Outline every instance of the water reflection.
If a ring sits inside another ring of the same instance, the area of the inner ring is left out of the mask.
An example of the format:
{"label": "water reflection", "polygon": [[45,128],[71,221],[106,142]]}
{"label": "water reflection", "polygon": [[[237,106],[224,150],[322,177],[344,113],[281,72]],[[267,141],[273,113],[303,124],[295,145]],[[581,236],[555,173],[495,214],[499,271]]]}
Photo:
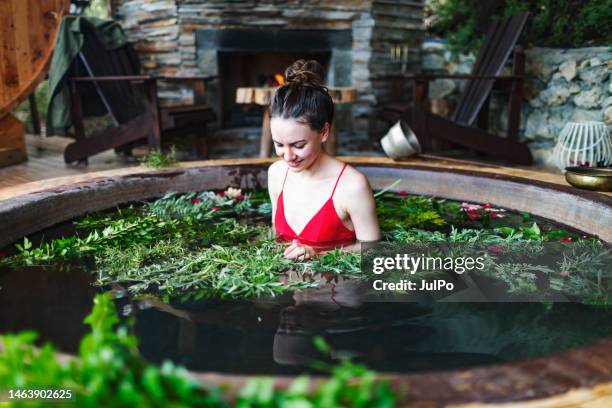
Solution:
{"label": "water reflection", "polygon": [[[211,300],[168,304],[156,299],[136,300],[127,296],[116,300],[119,310],[125,318],[135,315],[134,332],[139,337],[141,353],[154,363],[169,359],[197,370],[242,373],[295,374],[310,370],[310,362],[350,357],[380,371],[413,372],[483,365],[538,356],[589,343],[612,334],[612,308],[599,308],[573,303],[544,304],[538,303],[438,303],[427,297],[410,299],[414,301],[379,302],[372,298],[368,283],[354,280],[320,278],[321,288],[285,294],[276,298],[247,302]],[[41,341],[50,341],[66,352],[75,352],[87,328],[82,322],[91,309],[95,289],[92,285],[92,276],[76,266],[63,270],[29,267],[18,270],[0,270],[0,333],[34,330],[40,333]],[[312,345],[315,336],[323,336],[334,351],[330,357],[322,354]],[[286,279],[302,279],[296,275]]]}
{"label": "water reflection", "polygon": [[[249,373],[288,374],[309,371],[312,362],[349,357],[364,363],[377,370],[402,372],[425,371],[490,364],[542,355],[588,343],[602,337],[612,335],[611,310],[570,303],[549,305],[536,303],[493,303],[373,302],[368,297],[368,282],[338,279],[324,282],[321,289],[309,289],[277,298],[252,302],[231,302],[211,301],[187,304],[166,304],[153,300],[139,303],[136,333],[142,340],[141,349],[145,356],[154,361],[170,358],[197,370]],[[315,336],[323,336],[334,351],[331,356],[322,355],[313,344]]]}
{"label": "water reflection", "polygon": [[61,350],[67,352],[75,352],[78,348],[79,341],[88,332],[88,327],[82,323],[91,310],[96,289],[92,286],[92,276],[86,273],[78,266],[67,267],[59,271],[57,267],[30,266],[14,270],[0,267],[0,333],[14,333],[24,330],[30,330],[38,332],[41,341],[50,341]]}

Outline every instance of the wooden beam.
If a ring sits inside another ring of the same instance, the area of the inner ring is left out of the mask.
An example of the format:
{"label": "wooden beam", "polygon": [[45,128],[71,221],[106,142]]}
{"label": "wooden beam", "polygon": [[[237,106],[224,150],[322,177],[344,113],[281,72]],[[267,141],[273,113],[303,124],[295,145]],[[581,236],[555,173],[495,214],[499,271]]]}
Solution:
{"label": "wooden beam", "polygon": [[102,130],[94,133],[88,137],[77,141],[67,146],[64,155],[66,163],[69,163],[86,159],[87,157],[118,146],[147,138],[153,133],[151,118],[151,114],[143,114],[119,126]]}
{"label": "wooden beam", "polygon": [[27,158],[27,153],[24,134],[24,127],[23,123],[10,113],[0,119],[0,148],[9,148],[21,150],[23,156]]}
{"label": "wooden beam", "polygon": [[428,112],[426,114],[427,134],[434,134],[438,138],[470,148],[474,150],[507,160],[519,164],[532,164],[532,157],[530,151],[525,143],[518,143],[514,140],[506,138],[497,137],[477,128],[458,125],[459,124]]}
{"label": "wooden beam", "polygon": [[0,167],[4,167],[20,163],[26,160],[27,158],[20,149],[12,148],[0,148]]}

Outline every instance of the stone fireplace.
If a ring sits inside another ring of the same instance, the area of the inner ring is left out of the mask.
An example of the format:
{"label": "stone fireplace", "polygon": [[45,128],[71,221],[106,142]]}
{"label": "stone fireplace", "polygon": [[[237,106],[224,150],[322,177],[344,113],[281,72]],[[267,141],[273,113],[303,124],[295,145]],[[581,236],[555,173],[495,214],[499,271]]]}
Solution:
{"label": "stone fireplace", "polygon": [[265,29],[222,29],[196,29],[196,37],[198,66],[202,73],[219,76],[218,85],[217,111],[220,115],[220,127],[228,127],[260,124],[261,114],[257,108],[248,109],[235,103],[236,89],[241,86],[272,86],[277,85],[273,75],[283,73],[284,69],[297,59],[315,59],[321,63],[326,70],[325,84],[332,86],[350,86],[352,43],[351,30],[304,30],[271,28]]}
{"label": "stone fireplace", "polygon": [[[185,74],[210,74],[219,76],[208,89],[209,102],[219,114],[219,130],[235,126],[257,126],[262,116],[257,107],[235,105],[235,89],[239,86],[258,86],[299,58],[315,58],[326,68],[326,84],[332,86],[352,86],[357,88],[358,100],[352,105],[338,106],[339,153],[367,150],[377,142],[387,129],[386,123],[376,120],[376,106],[389,98],[389,82],[380,75],[400,72],[402,64],[407,72],[418,72],[421,64],[420,47],[423,36],[423,0],[338,0],[334,1],[314,0],[112,0],[114,17],[122,24],[139,54],[144,67],[149,73],[166,75]],[[169,86],[162,87],[160,95],[166,103],[178,104],[190,102],[192,96],[189,90]],[[400,46],[404,51],[404,59],[400,62],[393,58],[392,49]]]}

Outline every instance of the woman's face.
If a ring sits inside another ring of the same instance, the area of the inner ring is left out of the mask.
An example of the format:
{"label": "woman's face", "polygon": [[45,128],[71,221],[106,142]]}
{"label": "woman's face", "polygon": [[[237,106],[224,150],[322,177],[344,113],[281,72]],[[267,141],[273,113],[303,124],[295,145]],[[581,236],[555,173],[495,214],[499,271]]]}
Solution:
{"label": "woman's face", "polygon": [[271,119],[271,132],[276,154],[284,160],[292,171],[299,172],[309,167],[318,158],[322,151],[322,143],[326,141],[329,133],[329,124],[326,124],[321,132],[314,131],[306,124],[300,123],[295,119],[291,119],[275,117]]}

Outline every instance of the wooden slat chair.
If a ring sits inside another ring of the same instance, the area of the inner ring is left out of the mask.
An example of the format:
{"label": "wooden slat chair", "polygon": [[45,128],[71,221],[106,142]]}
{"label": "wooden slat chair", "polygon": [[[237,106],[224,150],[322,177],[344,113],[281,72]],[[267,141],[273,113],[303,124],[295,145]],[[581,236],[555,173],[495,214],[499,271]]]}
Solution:
{"label": "wooden slat chair", "polygon": [[[525,68],[524,52],[516,44],[530,14],[524,13],[495,22],[489,28],[470,75],[439,75],[403,76],[398,79],[414,81],[412,106],[403,108],[398,104],[392,104],[387,113],[395,111],[405,118],[419,140],[424,152],[432,151],[434,138],[466,147],[496,157],[520,164],[530,164],[533,158],[526,144],[518,140]],[[428,82],[439,78],[460,79],[467,80],[465,87],[459,98],[457,106],[448,119],[430,112],[428,96]],[[505,137],[499,137],[488,133],[489,100],[493,87],[496,83],[509,92],[508,113],[508,125]],[[500,75],[513,50],[512,74],[505,76]],[[399,85],[395,77],[395,86]]]}
{"label": "wooden slat chair", "polygon": [[[140,75],[140,66],[135,53],[129,44],[113,50],[107,50],[92,29],[84,29],[84,44],[78,58],[73,62],[72,75],[69,79],[75,141],[66,147],[64,154],[66,163],[77,162],[87,162],[87,157],[112,148],[129,154],[134,143],[146,139],[150,148],[160,148],[162,136],[196,133],[196,150],[200,158],[208,158],[207,133],[207,124],[216,119],[215,113],[205,102],[205,92],[206,82],[215,77],[207,76],[185,76],[169,77]],[[187,81],[192,83],[194,94],[194,105],[171,107],[159,107],[157,96],[157,81]],[[112,118],[113,126],[85,135],[83,118],[87,116],[95,116],[106,113]],[[82,100],[87,100],[88,104],[82,104]]]}

